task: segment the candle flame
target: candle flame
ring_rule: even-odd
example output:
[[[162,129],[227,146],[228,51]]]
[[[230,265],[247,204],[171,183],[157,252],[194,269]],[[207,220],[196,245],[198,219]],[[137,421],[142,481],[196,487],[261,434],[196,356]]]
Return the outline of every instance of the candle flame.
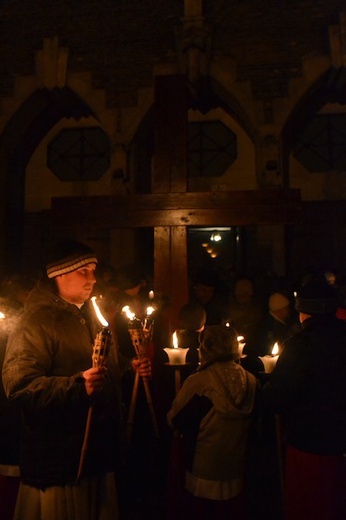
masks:
[[[237,341],[240,342],[244,342],[244,338],[245,340],[244,336],[237,336]]]
[[[96,296],[93,296],[91,299],[96,315],[102,326],[106,327],[109,325],[108,323],[103,316],[96,302]]]
[[[271,353],[272,356],[277,356],[279,353],[279,346],[278,342],[276,342],[273,347]]]
[[[154,299],[154,292],[155,291],[151,290],[149,292],[149,299],[152,299],[150,300]]]
[[[154,311],[155,310],[154,307],[150,306],[148,306],[146,312],[147,316],[150,316]]]
[[[3,314],[0,310],[0,319],[5,319],[5,317],[4,312]]]
[[[128,305],[127,305],[122,308],[122,313],[124,313],[127,317],[128,319],[133,320],[135,317],[135,313],[133,313],[130,309]]]
[[[178,341],[176,332],[174,332],[172,338],[173,336],[173,346],[174,348],[178,348]]]

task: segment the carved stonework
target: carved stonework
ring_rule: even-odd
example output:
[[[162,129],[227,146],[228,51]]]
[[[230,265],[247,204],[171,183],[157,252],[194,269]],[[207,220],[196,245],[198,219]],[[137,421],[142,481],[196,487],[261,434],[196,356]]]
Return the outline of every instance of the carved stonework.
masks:
[[[185,0],[184,11],[184,16],[182,26],[177,31],[177,43],[178,59],[182,70],[186,73],[188,80],[190,94],[193,99],[200,99],[206,96],[207,83],[206,79],[209,75],[211,56],[211,31],[205,22],[203,15],[202,0]]]
[[[279,140],[277,136],[273,134],[268,134],[262,139],[260,149],[261,164],[260,181],[262,188],[267,188],[282,187],[282,178],[280,170],[280,157]]]
[[[45,38],[44,40],[43,49],[37,52],[36,57],[36,64],[37,86],[40,88],[45,88],[52,89],[56,87],[63,88],[66,84],[68,56],[68,48],[59,47],[58,38],[54,37],[55,38]]]

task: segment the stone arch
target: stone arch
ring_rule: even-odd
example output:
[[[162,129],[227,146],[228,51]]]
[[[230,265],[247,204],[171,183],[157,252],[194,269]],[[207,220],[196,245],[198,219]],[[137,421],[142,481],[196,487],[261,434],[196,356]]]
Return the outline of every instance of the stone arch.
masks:
[[[139,193],[150,193],[151,189],[151,163],[154,152],[154,108],[152,104],[142,118],[132,139],[129,149],[129,175],[133,181],[134,190]],[[259,136],[255,125],[252,119],[236,96],[230,92],[215,78],[211,78],[206,87],[200,100],[193,100],[190,104],[190,108],[205,113],[214,108],[220,108],[234,119],[244,130],[253,144],[255,149],[255,155],[259,140]]]
[[[282,131],[282,163],[284,179],[289,187],[289,161],[296,131],[311,120],[327,103],[333,103],[346,104],[346,67],[340,67],[338,68],[330,67],[317,78],[311,86],[304,93],[294,107],[284,125]]]
[[[5,270],[21,269],[24,234],[24,208],[25,186],[25,172],[28,162],[34,151],[48,131],[63,117],[79,119],[83,117],[96,116],[85,102],[67,86],[52,88],[52,90],[45,88],[35,90],[17,110],[13,115],[3,130],[0,139],[0,169],[2,178],[1,182],[4,196],[4,207],[2,211],[2,260]]]

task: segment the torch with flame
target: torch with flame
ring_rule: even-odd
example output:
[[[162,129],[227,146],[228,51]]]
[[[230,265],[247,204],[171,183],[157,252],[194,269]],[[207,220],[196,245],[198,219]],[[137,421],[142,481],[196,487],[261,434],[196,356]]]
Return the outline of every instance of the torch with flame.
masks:
[[[147,347],[152,338],[154,326],[154,320],[152,315],[155,309],[151,306],[147,308],[146,317],[142,320],[136,317],[134,313],[131,310],[127,304],[122,310],[122,311],[126,316],[129,320],[128,325],[128,329],[133,346],[136,353],[139,359],[143,358],[147,353]]]
[[[110,344],[111,332],[108,327],[108,323],[103,316],[96,302],[96,298],[94,295],[91,299],[96,315],[102,327],[97,333],[94,340],[92,356],[92,367],[101,367],[105,366],[109,351]],[[83,443],[81,453],[77,477],[77,483],[80,480],[83,470],[85,458],[88,446],[88,442],[90,434],[91,423],[94,404],[93,401],[89,407]]]
[[[150,306],[148,308],[147,306],[146,317],[144,318],[143,325],[143,332],[144,338],[146,343],[148,343],[152,340],[154,325],[153,312],[155,311],[154,307]]]
[[[139,360],[146,356],[147,351],[147,347],[152,338],[153,333],[154,321],[152,314],[155,309],[148,306],[146,316],[143,321],[136,317],[134,313],[130,310],[129,306],[125,306],[122,310],[129,320],[128,329],[133,346]],[[140,379],[138,371],[136,371],[135,379],[132,393],[127,422],[127,435],[129,442],[131,438],[134,420],[138,391],[139,381]],[[155,435],[158,439],[159,435],[157,422],[152,400],[148,378],[142,378],[148,407],[150,412],[153,427]]]
[[[111,332],[108,327],[108,322],[104,318],[96,302],[96,298],[94,295],[91,299],[96,315],[102,326],[102,328],[97,333],[94,341],[92,359],[93,367],[100,367],[105,365],[106,361],[109,351],[109,341],[111,336]]]

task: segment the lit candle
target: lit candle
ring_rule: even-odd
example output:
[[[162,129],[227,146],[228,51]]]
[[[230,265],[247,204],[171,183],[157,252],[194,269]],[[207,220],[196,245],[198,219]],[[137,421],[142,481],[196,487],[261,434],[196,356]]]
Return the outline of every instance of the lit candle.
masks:
[[[149,299],[152,300],[154,299],[154,292],[155,291],[151,290],[149,292]]]
[[[270,354],[259,358],[262,362],[264,366],[264,370],[267,374],[268,373],[272,372],[276,365],[279,355],[279,346],[277,342],[276,342],[273,347]]]
[[[185,365],[186,363],[186,356],[189,349],[190,348],[182,348],[178,346],[177,334],[174,331],[172,338],[173,336],[173,349],[172,347],[168,347],[164,348],[164,350],[167,354],[169,359],[169,364],[174,365]]]
[[[243,336],[237,336],[238,346],[238,352],[239,358],[245,357],[247,356],[243,355],[243,350],[246,344],[245,339]]]

